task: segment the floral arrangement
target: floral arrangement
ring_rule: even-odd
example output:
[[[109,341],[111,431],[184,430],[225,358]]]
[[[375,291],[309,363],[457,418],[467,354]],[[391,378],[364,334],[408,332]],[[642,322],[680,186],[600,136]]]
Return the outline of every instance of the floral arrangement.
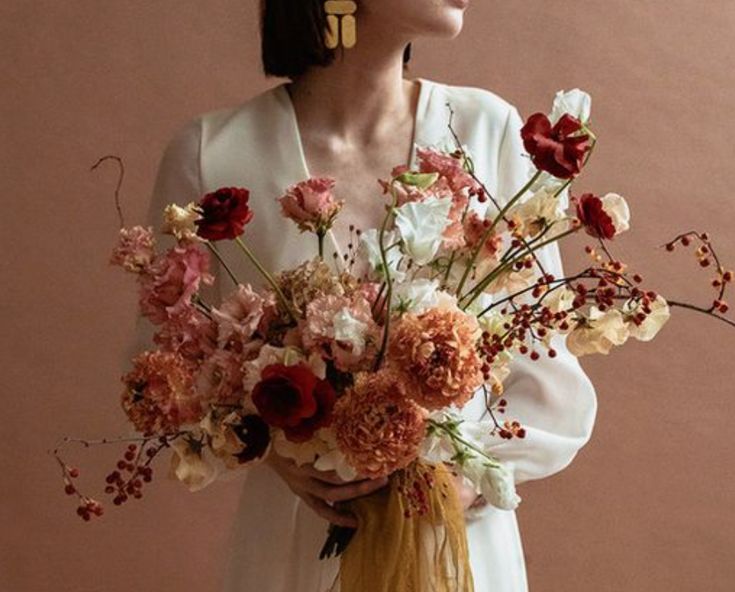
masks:
[[[457,139],[454,151],[418,148],[418,170],[397,167],[381,185],[387,212],[379,229],[350,229],[359,243],[342,271],[324,258],[323,239],[338,220],[343,203],[336,198],[333,179],[311,178],[288,188],[278,200],[283,215],[316,239],[315,256],[292,270],[266,270],[247,244],[248,224],[254,224],[247,188],[223,187],[186,206],[167,205],[162,233],[173,237],[173,246],[160,251],[152,228],[122,228],[110,261],[136,276],[141,314],[156,327],[153,348],[138,355],[123,380],[121,407],[140,436],[130,440],[115,470],[106,476],[106,490],[115,505],[142,497],[142,483],[152,481],[152,461],[164,449],[171,448],[170,474],[197,491],[222,474],[262,460],[270,450],[349,480],[359,477],[396,476],[408,520],[428,511],[434,466],[449,465],[468,479],[491,505],[512,510],[519,502],[510,470],[489,452],[491,440],[525,438],[525,429],[517,420],[500,419],[513,405],[502,394],[514,357],[556,356],[551,337],[562,334],[572,354],[607,353],[631,339],[650,341],[667,321],[674,305],[696,310],[727,322],[725,293],[734,275],[722,265],[706,233],[685,232],[666,244],[668,250],[697,243],[696,255],[702,267],[714,266],[712,285],[716,293],[708,308],[666,300],[660,293],[642,287],[642,278],[610,253],[609,242],[630,227],[630,209],[618,193],[572,195],[566,208],[563,198],[588,161],[598,140],[590,127],[590,97],[578,90],[556,94],[551,114],[533,114],[522,127],[522,141],[537,171],[507,202],[499,204],[475,174],[472,158]],[[536,254],[539,249],[577,233],[585,233],[598,245],[585,247],[592,261],[586,269],[567,277],[555,277],[544,269]],[[263,277],[263,288],[242,284],[216,247],[220,241],[234,241]],[[66,492],[78,498],[78,513],[85,521],[104,512],[100,502],[80,492],[74,481],[80,472],[61,459],[58,446],[53,452],[62,469]],[[205,302],[201,288],[212,283],[210,256],[216,257],[232,281],[232,291],[220,302]],[[463,420],[458,411],[479,392],[486,398],[488,420],[475,423]]]

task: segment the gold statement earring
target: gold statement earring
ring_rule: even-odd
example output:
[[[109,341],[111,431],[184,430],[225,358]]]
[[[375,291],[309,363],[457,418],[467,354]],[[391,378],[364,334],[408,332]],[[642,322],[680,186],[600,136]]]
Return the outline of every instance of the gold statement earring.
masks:
[[[351,48],[355,46],[357,38],[356,29],[356,19],[354,15],[358,5],[352,0],[328,0],[324,2],[324,7],[327,17],[327,25],[325,39],[326,46],[330,49],[336,49],[340,44],[345,48]]]

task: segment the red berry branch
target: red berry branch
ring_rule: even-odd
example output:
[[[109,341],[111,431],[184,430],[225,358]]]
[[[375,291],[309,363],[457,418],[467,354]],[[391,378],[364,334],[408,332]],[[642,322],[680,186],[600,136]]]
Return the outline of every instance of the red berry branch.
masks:
[[[116,463],[116,468],[106,476],[105,494],[114,494],[113,503],[118,506],[132,498],[139,499],[143,496],[142,490],[143,484],[152,481],[153,469],[150,465],[161,450],[170,446],[171,442],[186,432],[182,432],[172,435],[93,440],[65,437],[54,449],[48,451],[56,460],[61,468],[64,490],[67,495],[76,495],[79,503],[77,513],[83,520],[88,521],[94,516],[102,516],[105,508],[99,501],[81,491],[74,481],[80,476],[79,468],[70,465],[61,457],[60,452],[65,445],[72,442],[81,444],[87,447],[102,444],[115,444],[129,442],[122,456]]]

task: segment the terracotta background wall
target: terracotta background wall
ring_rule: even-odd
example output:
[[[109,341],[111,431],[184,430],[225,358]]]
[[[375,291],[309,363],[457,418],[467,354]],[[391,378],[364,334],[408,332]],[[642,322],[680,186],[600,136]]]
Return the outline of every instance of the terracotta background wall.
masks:
[[[96,0],[5,0],[0,5],[2,216],[2,408],[0,588],[3,592],[218,591],[220,560],[238,493],[238,483],[221,483],[192,496],[160,475],[140,501],[86,525],[74,515],[74,500],[63,495],[56,465],[45,450],[62,434],[96,437],[126,433],[118,402],[121,356],[132,334],[134,294],[129,278],[106,264],[117,226],[111,196],[116,176],[112,166],[91,174],[88,168],[98,157],[111,152],[125,157],[128,173],[122,193],[128,221],[142,217],[162,148],[177,125],[203,111],[240,102],[271,85],[259,72],[255,0],[174,0],[107,2]],[[475,0],[464,35],[453,43],[417,43],[411,73],[437,80],[489,88],[517,105],[524,115],[547,108],[556,89],[581,86],[594,96],[594,124],[602,142],[579,189],[626,194],[633,208],[635,228],[613,245],[622,256],[635,255],[649,284],[674,298],[709,300],[708,273],[699,271],[690,253],[667,254],[655,247],[680,230],[706,229],[716,236],[723,256],[735,266],[733,174],[734,147],[735,2],[682,0],[623,1]],[[655,343],[639,344],[583,362],[598,388],[600,405],[595,437],[566,471],[547,480],[524,485],[519,513],[533,592],[612,591],[619,592],[730,591],[735,584],[735,440],[732,435],[735,332],[702,316],[677,314]],[[84,484],[96,488],[116,460],[117,448],[71,449],[68,456],[86,470]],[[563,249],[568,270],[583,262],[582,240]]]

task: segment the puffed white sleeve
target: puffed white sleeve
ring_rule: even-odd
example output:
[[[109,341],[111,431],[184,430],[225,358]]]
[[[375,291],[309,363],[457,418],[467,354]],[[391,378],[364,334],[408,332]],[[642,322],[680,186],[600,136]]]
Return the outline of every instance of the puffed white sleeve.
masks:
[[[193,201],[199,201],[203,190],[200,171],[200,153],[202,129],[201,117],[197,117],[178,128],[168,141],[158,162],[158,167],[145,218],[140,225],[153,227],[156,237],[159,249],[166,248],[159,233],[163,220],[163,212],[166,205],[170,203],[185,205]],[[136,319],[134,335],[128,351],[128,361],[141,352],[151,347],[154,328],[148,320],[138,315]],[[213,266],[213,272],[217,273]]]
[[[501,423],[504,415],[509,419],[517,419],[526,429],[525,439],[500,440],[491,450],[500,460],[512,463],[517,483],[546,477],[565,469],[590,438],[597,411],[597,398],[595,388],[575,357],[566,347],[565,336],[556,334],[552,339],[552,346],[558,354],[555,358],[549,357],[544,347],[538,347],[539,359],[534,361],[527,356],[517,355],[511,363],[511,372],[506,380],[504,396],[508,402],[506,414],[496,414]],[[535,170],[524,148],[520,134],[523,121],[517,109],[511,106],[499,150],[497,178],[499,199],[503,204],[524,185]],[[547,272],[558,278],[565,277],[558,244],[555,242],[537,251],[537,256]],[[559,197],[568,205],[568,195],[565,191]]]

